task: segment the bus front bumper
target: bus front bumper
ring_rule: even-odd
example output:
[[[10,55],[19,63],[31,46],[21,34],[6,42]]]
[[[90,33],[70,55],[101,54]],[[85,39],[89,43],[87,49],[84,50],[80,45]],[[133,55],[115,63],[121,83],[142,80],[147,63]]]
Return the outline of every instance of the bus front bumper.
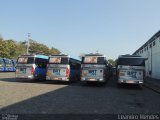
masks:
[[[122,83],[133,84],[143,84],[143,80],[118,80],[118,83]]]
[[[24,76],[26,75],[16,75],[16,78],[19,79],[34,79],[34,76],[32,75]]]
[[[94,81],[101,82],[105,82],[105,79],[103,78],[83,78],[82,76],[81,81]]]
[[[69,78],[67,77],[50,77],[46,76],[46,80],[50,80],[54,81],[52,80],[63,81],[69,81]]]

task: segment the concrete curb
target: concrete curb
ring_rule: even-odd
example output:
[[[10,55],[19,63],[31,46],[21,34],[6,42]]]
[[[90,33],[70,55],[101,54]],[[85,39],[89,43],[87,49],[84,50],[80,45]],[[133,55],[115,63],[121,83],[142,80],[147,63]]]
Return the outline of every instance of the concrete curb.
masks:
[[[160,82],[156,82],[156,81],[150,79],[149,81],[148,79],[144,81],[144,86],[150,89],[151,89],[156,92],[160,94]]]

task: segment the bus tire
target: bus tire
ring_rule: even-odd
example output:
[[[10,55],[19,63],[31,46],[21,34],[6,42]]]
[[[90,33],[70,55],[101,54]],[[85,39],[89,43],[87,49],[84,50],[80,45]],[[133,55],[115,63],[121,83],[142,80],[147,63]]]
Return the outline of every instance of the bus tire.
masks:
[[[143,84],[139,84],[138,87],[141,89],[143,89]]]
[[[117,83],[117,87],[122,87],[122,83]]]

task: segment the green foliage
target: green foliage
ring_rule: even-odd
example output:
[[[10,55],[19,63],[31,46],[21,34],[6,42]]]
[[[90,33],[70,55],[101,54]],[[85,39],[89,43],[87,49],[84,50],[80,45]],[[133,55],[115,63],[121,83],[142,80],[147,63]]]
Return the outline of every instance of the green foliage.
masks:
[[[18,56],[22,54],[26,54],[27,50],[27,44],[26,44],[27,42],[25,41],[17,42],[13,40],[9,39],[10,40],[3,40],[2,36],[1,38],[0,36],[0,57],[13,59],[17,59]],[[54,48],[55,47],[50,48],[43,44],[39,43],[35,42],[37,41],[30,40],[29,53],[38,53],[46,55],[56,54],[60,54],[60,51],[58,49]]]
[[[117,62],[112,59],[109,59],[108,62],[113,66],[115,66],[116,63]]]
[[[0,57],[9,57],[7,44],[6,41],[2,40],[0,40]]]
[[[35,42],[37,41],[30,40],[29,53],[38,53],[46,55],[59,54],[60,54],[60,51],[57,49],[53,47],[51,49],[46,46],[46,45],[39,43]]]
[[[0,33],[0,40],[3,40],[3,38]]]

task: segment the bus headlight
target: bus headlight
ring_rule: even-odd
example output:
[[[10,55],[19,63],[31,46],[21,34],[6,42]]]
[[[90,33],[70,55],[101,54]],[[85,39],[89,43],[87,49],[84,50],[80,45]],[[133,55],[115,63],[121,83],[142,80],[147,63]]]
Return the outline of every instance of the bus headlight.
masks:
[[[102,77],[101,79],[100,77],[99,81],[103,81]]]
[[[87,80],[85,78],[81,78],[81,80],[84,80],[82,81]]]

